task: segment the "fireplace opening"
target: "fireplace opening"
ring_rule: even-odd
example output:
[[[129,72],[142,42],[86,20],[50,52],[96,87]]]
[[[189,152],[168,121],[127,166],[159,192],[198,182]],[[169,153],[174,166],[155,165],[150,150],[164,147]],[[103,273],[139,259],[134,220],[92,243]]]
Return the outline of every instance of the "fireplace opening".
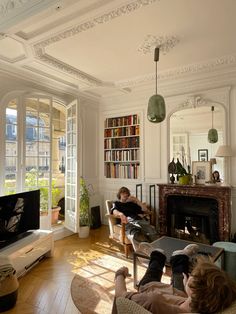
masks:
[[[169,236],[187,240],[197,242],[208,244],[211,244],[220,240],[219,235],[219,223],[218,204],[217,200],[212,198],[202,197],[198,197],[178,195],[169,195],[167,198],[167,233]]]

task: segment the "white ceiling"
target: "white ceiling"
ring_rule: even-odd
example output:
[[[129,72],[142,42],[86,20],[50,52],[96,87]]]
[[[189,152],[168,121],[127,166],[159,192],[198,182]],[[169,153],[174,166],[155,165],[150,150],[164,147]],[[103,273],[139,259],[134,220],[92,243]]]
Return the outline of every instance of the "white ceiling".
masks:
[[[131,0],[127,1],[115,0],[64,0],[60,1],[26,0],[0,0],[0,41],[0,67],[14,69],[30,76],[38,76],[40,80],[45,77],[72,88],[78,87],[82,90],[101,95],[114,88],[126,90],[136,82],[144,82],[153,79],[155,67],[153,56],[153,51],[158,42],[162,42],[161,50],[167,46],[167,51],[161,51],[158,66],[158,73],[164,77],[169,73],[183,73],[191,69],[200,71],[207,70],[215,66],[226,65],[231,63],[236,65],[236,42],[235,38],[236,20],[236,0]],[[146,44],[148,52],[142,51]]]

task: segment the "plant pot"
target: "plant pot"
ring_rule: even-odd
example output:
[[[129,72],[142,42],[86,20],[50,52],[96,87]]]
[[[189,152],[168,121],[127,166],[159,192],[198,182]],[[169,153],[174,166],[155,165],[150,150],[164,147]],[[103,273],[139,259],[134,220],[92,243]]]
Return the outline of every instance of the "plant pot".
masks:
[[[53,224],[57,224],[58,220],[59,212],[61,209],[61,207],[59,206],[55,206],[57,207],[52,208],[51,213],[51,222],[52,226]]]
[[[80,226],[79,229],[79,237],[81,238],[85,238],[89,237],[90,227],[91,226]]]
[[[190,184],[191,180],[191,175],[183,175],[185,176],[180,176],[179,179],[179,184],[182,185],[186,185]]]

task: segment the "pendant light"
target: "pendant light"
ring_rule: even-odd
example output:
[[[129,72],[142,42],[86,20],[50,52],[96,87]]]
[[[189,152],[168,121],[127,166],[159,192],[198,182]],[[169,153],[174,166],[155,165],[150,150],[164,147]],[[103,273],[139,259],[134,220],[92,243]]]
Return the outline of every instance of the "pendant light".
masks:
[[[216,129],[214,128],[213,127],[213,120],[214,106],[211,107],[212,117],[212,127],[208,132],[208,142],[211,143],[216,143],[218,140],[218,133]]]
[[[154,60],[156,63],[156,94],[150,97],[148,104],[147,117],[150,122],[154,123],[158,123],[162,122],[165,118],[166,114],[165,103],[164,99],[162,96],[157,94],[157,61],[159,61],[159,49],[157,46],[155,49],[154,56]]]

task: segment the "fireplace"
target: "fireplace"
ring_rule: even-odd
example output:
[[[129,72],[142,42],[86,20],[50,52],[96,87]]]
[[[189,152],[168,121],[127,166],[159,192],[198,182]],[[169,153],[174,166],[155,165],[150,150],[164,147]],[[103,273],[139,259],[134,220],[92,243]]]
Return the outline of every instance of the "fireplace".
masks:
[[[208,244],[211,244],[218,241],[228,241],[230,237],[230,227],[231,219],[230,215],[231,211],[230,207],[231,199],[231,191],[230,187],[213,185],[215,186],[195,185],[158,184],[159,190],[159,223],[160,235],[165,235]]]

